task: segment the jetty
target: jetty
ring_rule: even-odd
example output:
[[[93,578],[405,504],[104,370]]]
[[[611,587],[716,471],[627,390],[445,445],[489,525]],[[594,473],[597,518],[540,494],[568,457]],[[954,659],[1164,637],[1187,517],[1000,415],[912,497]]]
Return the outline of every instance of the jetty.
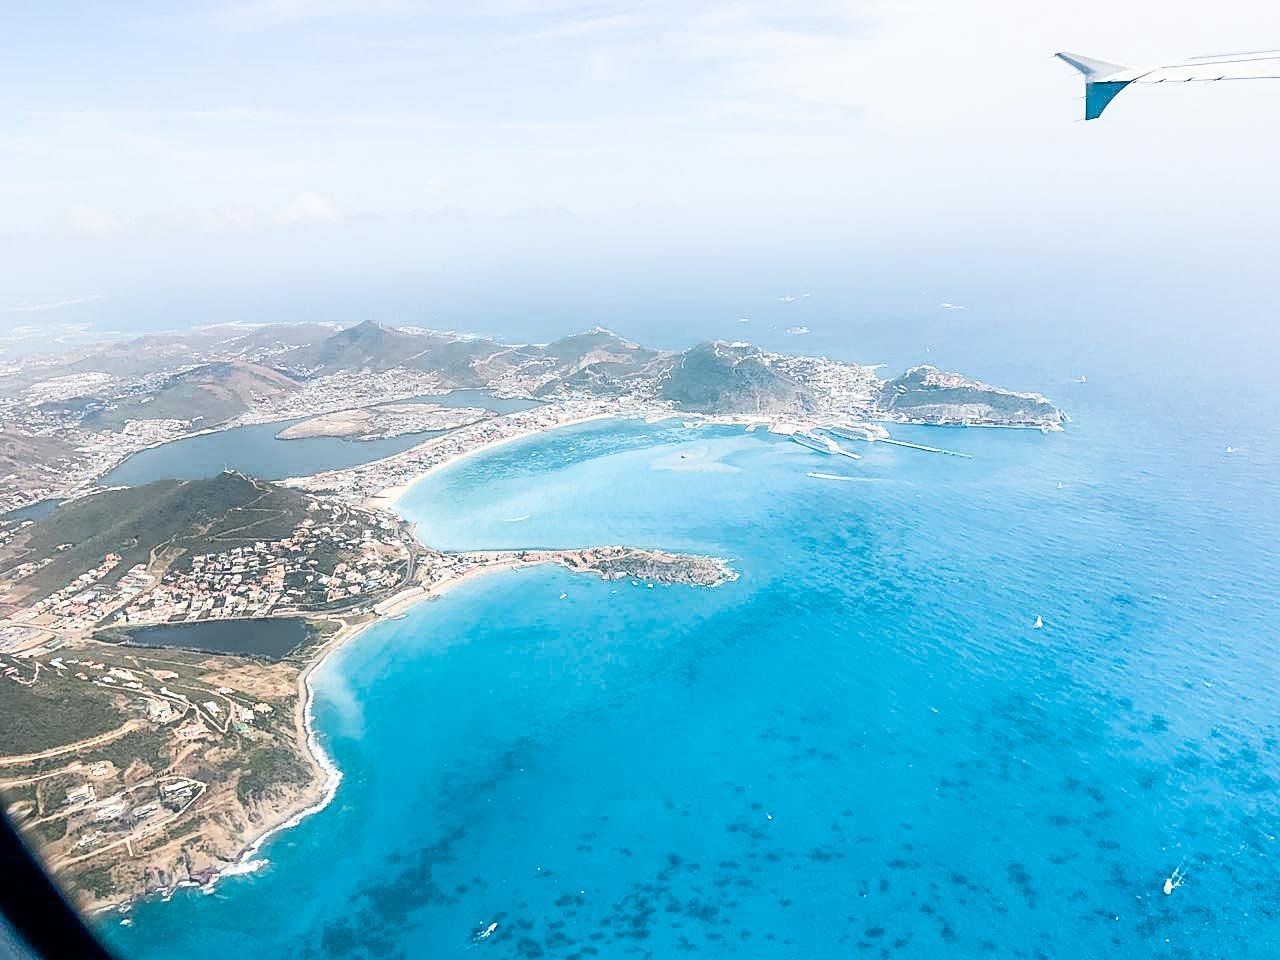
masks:
[[[812,450],[830,455],[838,455],[857,460],[862,459],[860,455],[844,449],[833,439],[810,432],[798,431],[789,435],[793,441]]]
[[[966,459],[973,459],[972,455],[966,453],[890,438],[883,438],[877,442],[919,450],[926,452],[958,457]]]
[[[968,459],[973,459],[972,455],[965,453],[893,438],[883,425],[875,423],[847,423],[830,425],[823,427],[826,432],[842,439],[861,440],[871,443],[882,443],[933,453]]]

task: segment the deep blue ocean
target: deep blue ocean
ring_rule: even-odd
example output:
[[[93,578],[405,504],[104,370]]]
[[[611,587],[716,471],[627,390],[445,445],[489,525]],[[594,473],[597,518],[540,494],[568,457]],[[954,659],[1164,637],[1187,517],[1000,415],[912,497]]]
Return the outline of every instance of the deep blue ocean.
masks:
[[[759,958],[1280,957],[1280,569],[1280,463],[1265,396],[1228,389],[1190,397],[1179,382],[1153,393],[1155,376],[1062,379],[1038,384],[1073,415],[1065,433],[894,427],[895,435],[973,454],[972,460],[849,443],[865,460],[829,459],[783,439],[732,429],[594,422],[496,449],[422,481],[401,504],[432,545],[453,548],[636,543],[731,557],[742,578],[717,590],[607,583],[550,567],[483,578],[358,636],[317,673],[316,723],[345,776],[333,805],[265,845],[262,872],[135,907],[130,928],[108,915],[102,924],[126,957],[632,958],[701,955]],[[1187,880],[1168,897],[1160,888],[1176,867]],[[848,482],[810,478],[809,471],[847,475]]]

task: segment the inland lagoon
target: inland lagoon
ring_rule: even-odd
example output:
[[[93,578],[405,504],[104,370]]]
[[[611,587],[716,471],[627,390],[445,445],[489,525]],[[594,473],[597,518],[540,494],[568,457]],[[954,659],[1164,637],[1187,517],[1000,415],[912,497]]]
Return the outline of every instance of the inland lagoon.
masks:
[[[113,638],[134,645],[150,647],[175,647],[214,653],[250,656],[274,660],[282,659],[309,639],[311,632],[305,619],[298,617],[265,617],[261,618],[193,621],[113,630]]]
[[[196,479],[215,475],[228,468],[269,481],[355,466],[399,453],[439,434],[438,430],[365,441],[331,437],[279,440],[276,434],[299,419],[236,427],[188,437],[139,451],[103,476],[99,482],[104,486],[136,486],[162,479]],[[448,407],[480,407],[503,413],[535,406],[535,401],[495,397],[481,390],[458,390],[447,394],[409,398],[413,402],[429,402]]]

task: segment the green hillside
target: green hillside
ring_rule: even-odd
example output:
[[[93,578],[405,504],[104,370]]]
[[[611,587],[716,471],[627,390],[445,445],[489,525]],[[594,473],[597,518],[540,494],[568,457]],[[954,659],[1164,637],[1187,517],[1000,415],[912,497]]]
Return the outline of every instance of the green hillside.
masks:
[[[119,553],[123,559],[106,581],[111,582],[135,564],[162,560],[170,563],[183,555],[225,550],[260,540],[274,540],[289,536],[308,512],[309,498],[306,494],[228,471],[213,478],[186,481],[164,480],[138,487],[108,491],[63,505],[49,517],[25,529],[0,558],[0,577],[24,560],[49,557],[53,561],[22,581],[24,587],[35,587],[35,596],[44,596],[100,563],[108,553]]]
[[[769,414],[803,409],[810,401],[807,388],[769,367],[756,347],[710,342],[700,344],[680,355],[662,387],[662,395],[683,410],[722,414]]]
[[[259,401],[272,399],[300,388],[297,381],[273,369],[244,361],[233,361],[207,364],[173,375],[154,393],[122,399],[86,417],[84,425],[91,429],[117,429],[129,420],[150,419],[172,419],[197,422],[204,428],[230,420],[243,413]]]

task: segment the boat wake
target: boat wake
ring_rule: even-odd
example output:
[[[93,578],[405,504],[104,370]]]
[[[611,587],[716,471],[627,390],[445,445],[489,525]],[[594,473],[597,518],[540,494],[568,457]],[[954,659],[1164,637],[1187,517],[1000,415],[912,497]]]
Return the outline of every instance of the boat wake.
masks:
[[[808,472],[807,476],[811,478],[823,480],[846,482],[875,482],[881,478],[860,477],[836,474],[832,474],[819,472]]]

